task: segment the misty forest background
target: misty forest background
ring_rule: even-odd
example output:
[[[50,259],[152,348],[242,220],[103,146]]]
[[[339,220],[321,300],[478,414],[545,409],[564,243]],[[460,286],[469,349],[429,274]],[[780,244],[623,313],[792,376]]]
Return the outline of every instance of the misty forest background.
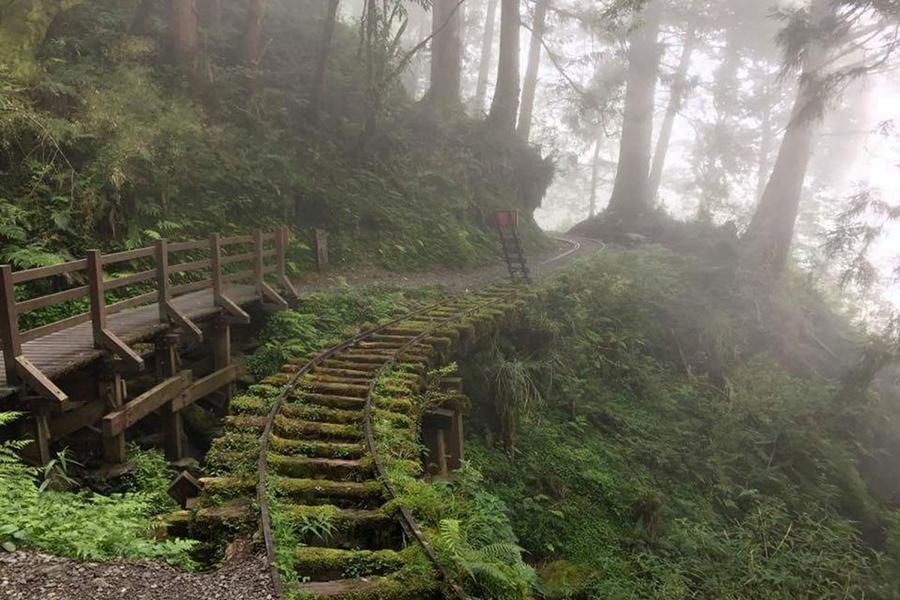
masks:
[[[895,84],[900,8],[894,0],[819,0],[773,3],[739,0],[0,0],[0,261],[23,269],[81,257],[87,248],[118,249],[284,223],[292,227],[291,270],[299,275],[313,264],[308,241],[315,227],[329,230],[332,256],[340,268],[379,267],[394,271],[475,267],[499,259],[490,217],[496,209],[520,209],[529,251],[550,246],[534,218],[609,243],[604,252],[544,281],[523,325],[458,366],[467,382],[475,382],[466,474],[455,489],[416,488],[405,499],[425,516],[453,506],[453,536],[434,540],[440,554],[470,591],[482,598],[900,598],[900,394],[897,389],[900,336],[895,305],[899,208],[891,196],[897,161],[894,116],[871,110],[879,97],[900,98]],[[293,316],[271,330],[262,350],[280,365]],[[499,543],[516,545],[511,557],[485,551]],[[315,321],[321,305],[302,318]]]

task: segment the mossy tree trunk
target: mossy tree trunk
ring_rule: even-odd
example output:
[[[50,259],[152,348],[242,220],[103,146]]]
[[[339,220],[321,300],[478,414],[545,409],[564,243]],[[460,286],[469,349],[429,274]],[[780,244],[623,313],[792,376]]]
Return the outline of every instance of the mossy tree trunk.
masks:
[[[512,135],[515,131],[519,103],[520,85],[519,62],[520,0],[502,0],[501,7],[501,36],[497,83],[488,121],[499,129]]]
[[[461,88],[463,7],[459,0],[435,0],[433,5],[432,28],[431,83],[429,99],[433,107],[439,110],[453,109],[461,106]]]
[[[53,20],[61,13],[81,3],[81,0],[6,0],[0,4],[0,55],[15,75],[26,76],[32,74],[36,68],[35,61],[36,51],[43,42]]]

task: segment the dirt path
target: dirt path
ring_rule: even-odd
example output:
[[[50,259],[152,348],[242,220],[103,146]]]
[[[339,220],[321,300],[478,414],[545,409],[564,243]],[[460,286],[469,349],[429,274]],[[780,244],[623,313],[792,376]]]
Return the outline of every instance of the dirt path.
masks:
[[[445,269],[426,272],[415,272],[399,273],[378,269],[367,269],[333,273],[321,276],[313,275],[299,279],[295,284],[299,292],[312,292],[345,284],[355,287],[366,287],[378,284],[382,284],[406,288],[414,288],[437,284],[444,286],[448,291],[457,293],[480,288],[495,282],[508,280],[508,272],[505,264],[499,262],[492,265],[464,271]],[[559,245],[537,256],[529,257],[529,264],[534,278],[539,279],[578,258],[600,251],[604,246],[599,241],[567,235],[558,235]]]
[[[51,556],[31,551],[21,551],[11,554],[0,554],[0,598],[15,600],[191,600],[273,600],[275,596],[264,560],[261,556],[247,554],[233,559],[215,573],[184,573],[155,561],[117,561],[93,563]],[[444,270],[424,273],[395,273],[374,269],[331,274],[326,276],[308,278],[297,282],[298,291],[307,293],[346,284],[356,288],[380,284],[409,288],[440,284],[453,293],[475,289],[509,278],[504,263],[467,271]],[[581,257],[597,253],[603,249],[603,244],[594,240],[562,235],[558,247],[530,260],[532,275],[537,280]]]

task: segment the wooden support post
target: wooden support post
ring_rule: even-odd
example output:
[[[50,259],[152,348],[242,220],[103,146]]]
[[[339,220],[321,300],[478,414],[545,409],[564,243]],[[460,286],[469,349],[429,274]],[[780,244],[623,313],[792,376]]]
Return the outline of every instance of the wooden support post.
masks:
[[[106,315],[101,252],[97,250],[89,250],[87,254],[87,272],[89,280],[89,288],[90,310],[94,344],[94,348],[105,349],[103,332],[106,328]]]
[[[47,465],[51,461],[50,450],[50,443],[51,437],[48,413],[41,411],[34,414],[36,432],[35,443],[38,453],[38,459],[41,466]]]
[[[100,396],[104,401],[107,414],[121,410],[124,404],[125,396],[125,387],[121,376],[116,370],[111,361],[105,361],[98,378]],[[103,435],[103,461],[113,465],[125,463],[126,459],[126,442],[124,430],[114,435]]]
[[[445,434],[445,430],[439,427],[436,431],[436,443],[437,463],[439,470],[439,477],[446,479],[449,477],[449,473],[447,461],[447,454]]]
[[[231,345],[230,326],[226,319],[222,318],[217,318],[213,325],[212,349],[213,355],[213,370],[218,371],[230,365],[231,363]],[[229,409],[230,403],[233,393],[233,385],[229,384],[216,393],[216,403],[223,414],[227,414]]]
[[[328,269],[329,256],[328,258],[327,230],[318,228],[315,231],[315,241],[317,266],[319,273],[325,273]]]
[[[214,305],[219,306],[221,298],[223,297],[222,268],[221,262],[222,258],[221,251],[220,234],[214,232],[210,238],[210,249],[211,253],[210,257],[212,286]]]
[[[4,357],[6,376],[8,384],[13,385],[19,383],[19,378],[16,368],[15,358],[22,354],[18,328],[17,314],[12,277],[12,269],[10,265],[0,265],[0,323],[2,338],[2,348]]]
[[[157,283],[158,293],[159,318],[161,323],[168,323],[168,315],[167,306],[171,298],[171,294],[169,277],[168,244],[167,240],[161,239],[156,242]]]
[[[450,433],[451,438],[450,443],[451,462],[449,466],[450,470],[457,470],[461,468],[465,459],[464,446],[463,415],[458,409],[453,416],[451,432]]]
[[[171,461],[179,461],[183,456],[183,426],[181,414],[175,410],[171,401],[165,404],[162,408],[166,458]],[[171,334],[164,336],[162,345],[157,347],[157,360],[164,381],[178,373],[177,336]]]
[[[264,301],[264,279],[263,234],[261,229],[256,229],[253,234],[254,254],[253,270],[254,272],[254,282],[257,296]]]

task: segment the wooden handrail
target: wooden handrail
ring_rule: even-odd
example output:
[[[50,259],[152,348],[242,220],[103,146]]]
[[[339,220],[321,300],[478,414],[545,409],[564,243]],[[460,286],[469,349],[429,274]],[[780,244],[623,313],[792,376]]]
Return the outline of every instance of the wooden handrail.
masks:
[[[222,293],[223,284],[235,281],[252,280],[260,299],[271,300],[278,296],[265,281],[266,275],[274,273],[283,287],[295,295],[286,274],[286,253],[289,232],[286,226],[267,233],[258,229],[251,235],[222,237],[215,235],[212,239],[169,243],[162,239],[153,246],[105,254],[97,250],[89,251],[88,257],[59,264],[16,271],[9,265],[0,265],[0,336],[8,384],[15,385],[22,381],[21,369],[17,369],[15,358],[22,356],[22,344],[86,322],[92,323],[94,344],[97,348],[107,350],[136,365],[140,365],[140,358],[106,328],[106,316],[153,301],[155,296],[160,306],[160,320],[166,324],[173,320],[181,327],[190,325],[182,315],[173,315],[172,296],[212,287],[215,304],[240,321],[250,320],[245,312]],[[19,315],[84,298],[91,300],[89,311],[20,332],[18,321]],[[16,300],[15,286],[46,278],[70,274],[84,270],[88,284],[24,300]],[[105,292],[147,282],[155,278],[158,289],[106,306]],[[111,279],[104,279],[104,266],[150,258],[156,264],[146,270]],[[171,274],[210,269],[211,278],[175,286],[170,283]],[[213,252],[211,258],[171,264],[168,257],[173,253],[210,249],[211,240]],[[248,245],[252,250],[222,256],[222,247]],[[247,263],[247,270],[224,274],[223,267],[237,263]]]
[[[174,242],[168,243],[168,251],[171,253],[175,253],[184,251],[206,249],[206,242],[203,240],[194,240],[196,241],[178,242]]]
[[[202,259],[199,260],[188,262],[172,264],[170,262],[168,270],[170,274],[175,273],[183,273],[211,268],[211,263],[210,259]]]
[[[69,301],[88,297],[89,291],[89,286],[82,286],[63,291],[38,297],[16,303],[16,309],[18,314],[24,314],[39,309],[64,303]]]
[[[121,262],[151,257],[155,254],[153,246],[109,254],[102,255],[102,263],[104,266]]]
[[[87,268],[87,259],[81,259],[60,264],[17,271],[12,273],[12,284],[18,284],[28,282],[43,278],[79,271]]]
[[[254,242],[254,235],[245,235],[243,236],[238,236],[226,237],[220,238],[220,245],[224,246],[240,244],[248,244]]]

